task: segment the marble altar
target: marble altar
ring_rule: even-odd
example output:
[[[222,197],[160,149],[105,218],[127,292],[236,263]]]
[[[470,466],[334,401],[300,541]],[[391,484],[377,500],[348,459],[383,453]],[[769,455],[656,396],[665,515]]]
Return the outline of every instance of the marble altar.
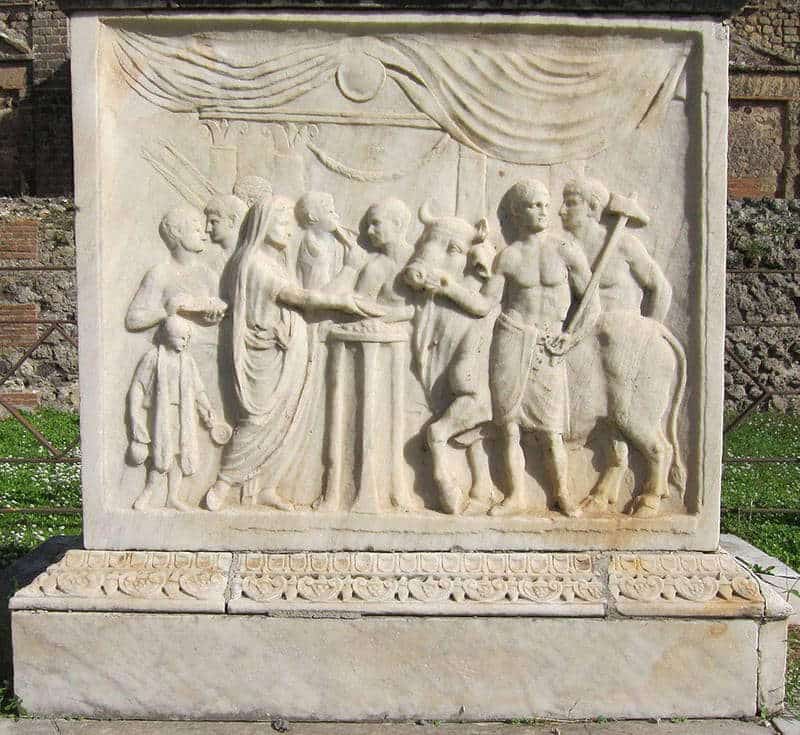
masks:
[[[718,21],[532,15],[85,13],[72,16],[85,541],[14,597],[17,690],[34,711],[88,715],[259,718],[276,714],[305,719],[718,716],[741,716],[781,706],[786,607],[746,569],[718,550],[724,318],[726,88],[727,31]],[[134,660],[179,679],[156,694],[131,668]],[[97,640],[97,667],[82,666],[80,649]],[[42,666],[41,646],[59,648],[59,663]],[[397,668],[397,656],[408,656],[408,682]]]

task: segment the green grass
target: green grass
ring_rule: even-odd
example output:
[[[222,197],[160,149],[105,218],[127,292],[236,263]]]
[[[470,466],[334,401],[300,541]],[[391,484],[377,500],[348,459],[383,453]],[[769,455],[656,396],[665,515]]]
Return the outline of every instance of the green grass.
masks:
[[[0,461],[0,507],[11,508],[40,507],[81,507],[79,464],[37,464],[16,464]],[[0,570],[54,535],[76,535],[81,533],[81,520],[79,515],[30,515],[19,513],[2,513],[0,517]],[[58,450],[63,451],[72,446],[79,436],[78,416],[74,413],[47,409],[23,414],[47,439]],[[0,457],[43,458],[51,455],[27,429],[12,417],[0,421]],[[79,456],[79,451],[75,451],[72,456]]]
[[[48,464],[44,463],[16,464],[0,461],[0,507],[54,507],[59,506],[80,507],[80,473],[78,464]],[[46,409],[31,413],[24,412],[25,417],[38,429],[57,450],[64,451],[76,441],[79,435],[78,417],[75,413]],[[11,417],[0,421],[0,457],[45,458],[51,455],[25,427]],[[72,456],[80,456],[77,449]]]
[[[793,717],[800,717],[800,626],[790,626],[788,634],[788,649],[786,673],[786,687],[785,694],[786,700],[787,714]]]
[[[722,502],[726,511],[722,517],[722,531],[738,535],[796,569],[800,569],[800,514],[757,514],[747,512],[752,508],[800,508],[800,463],[753,463],[727,464],[723,475]],[[730,457],[800,457],[800,416],[771,413],[758,413],[750,416],[725,437],[726,454]]]
[[[800,507],[800,463],[755,463],[727,464],[723,480],[723,506],[732,509],[745,509],[749,507],[768,507],[791,508]],[[800,457],[800,416],[771,413],[753,414],[726,436],[726,452],[729,457],[749,457],[788,456]]]
[[[81,516],[77,514],[70,515],[5,513],[0,515],[0,571],[38,546],[48,538],[61,535],[80,535],[82,531],[82,525]]]

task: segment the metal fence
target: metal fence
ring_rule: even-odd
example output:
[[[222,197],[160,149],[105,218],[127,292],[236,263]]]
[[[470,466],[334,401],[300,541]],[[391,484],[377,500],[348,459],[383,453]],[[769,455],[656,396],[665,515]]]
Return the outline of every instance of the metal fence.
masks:
[[[725,353],[727,364],[733,364],[750,380],[756,395],[749,400],[744,408],[726,417],[723,433],[725,439],[729,440],[744,427],[749,417],[757,411],[769,409],[775,398],[800,399],[800,390],[776,390],[768,385],[763,374],[756,373],[736,352],[736,341],[733,330],[742,327],[758,331],[769,329],[800,331],[800,320],[796,312],[783,318],[741,322],[729,321],[726,325],[726,344]],[[725,451],[723,459],[723,468],[738,465],[800,465],[800,452],[788,454],[783,453],[754,456],[731,456],[728,451],[729,441],[725,441]],[[751,505],[746,508],[726,506],[723,494],[723,513],[744,513],[752,515],[800,516],[800,504],[795,507],[782,507]],[[787,276],[800,276],[800,270],[783,268],[729,268],[727,272],[729,281],[748,276],[780,275]],[[800,375],[800,365],[796,365],[798,371]]]
[[[71,320],[49,319],[19,320],[16,324],[34,325],[39,335],[0,377],[0,404],[16,422],[22,425],[46,452],[44,457],[0,456],[0,465],[21,465],[35,463],[60,464],[79,464],[81,460],[75,453],[79,446],[79,439],[65,449],[57,448],[14,403],[8,394],[3,394],[4,388],[24,363],[34,355],[37,350],[55,337],[59,337],[77,351],[76,322]],[[729,322],[726,343],[726,359],[740,370],[751,381],[757,393],[742,410],[728,416],[724,428],[724,435],[727,439],[736,433],[753,413],[769,407],[773,398],[779,395],[783,397],[800,397],[800,391],[784,391],[779,394],[736,353],[731,330],[741,327],[759,330],[766,329],[800,329],[800,319]],[[769,455],[765,456],[729,456],[727,450],[723,460],[724,466],[756,464],[800,464],[800,456]],[[0,514],[81,514],[81,508],[65,506],[39,507],[9,507],[0,507]],[[800,507],[771,507],[749,506],[745,509],[723,506],[723,512],[757,514],[800,515]],[[729,278],[737,278],[745,275],[774,274],[800,274],[799,270],[777,269],[740,269],[728,269]],[[0,271],[53,270],[49,266],[1,267]],[[69,270],[65,267],[57,268],[61,270]]]
[[[43,345],[64,343],[77,353],[78,345],[76,320],[37,318],[32,319],[15,319],[14,328],[26,327],[35,332],[36,337],[0,376],[0,407],[29,433],[44,450],[45,456],[38,457],[24,456],[0,456],[0,465],[18,466],[35,464],[72,465],[80,464],[81,459],[76,453],[79,449],[80,441],[79,437],[66,448],[58,448],[15,403],[13,391],[8,390],[9,384],[23,365],[28,362]],[[43,506],[31,507],[5,506],[0,508],[0,515],[10,514],[25,515],[73,515],[82,513],[81,507],[56,506],[50,507]],[[5,266],[0,267],[0,273],[23,274],[61,271],[74,273],[76,267],[69,265],[57,265],[37,264]]]

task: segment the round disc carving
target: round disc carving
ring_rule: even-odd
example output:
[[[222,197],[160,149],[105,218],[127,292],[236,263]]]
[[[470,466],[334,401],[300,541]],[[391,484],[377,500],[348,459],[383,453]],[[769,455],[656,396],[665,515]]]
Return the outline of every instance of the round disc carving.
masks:
[[[380,62],[364,53],[357,53],[345,60],[338,68],[336,74],[337,85],[343,95],[352,101],[359,102],[365,102],[374,98],[383,86],[386,76],[385,68]]]

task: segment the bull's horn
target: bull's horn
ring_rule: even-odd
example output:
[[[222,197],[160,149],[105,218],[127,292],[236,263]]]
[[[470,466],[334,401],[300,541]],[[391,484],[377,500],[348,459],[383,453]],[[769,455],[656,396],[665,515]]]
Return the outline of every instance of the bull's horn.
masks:
[[[436,219],[433,215],[430,208],[431,202],[430,200],[426,200],[419,209],[418,216],[421,222],[425,225],[429,225],[433,223]]]

